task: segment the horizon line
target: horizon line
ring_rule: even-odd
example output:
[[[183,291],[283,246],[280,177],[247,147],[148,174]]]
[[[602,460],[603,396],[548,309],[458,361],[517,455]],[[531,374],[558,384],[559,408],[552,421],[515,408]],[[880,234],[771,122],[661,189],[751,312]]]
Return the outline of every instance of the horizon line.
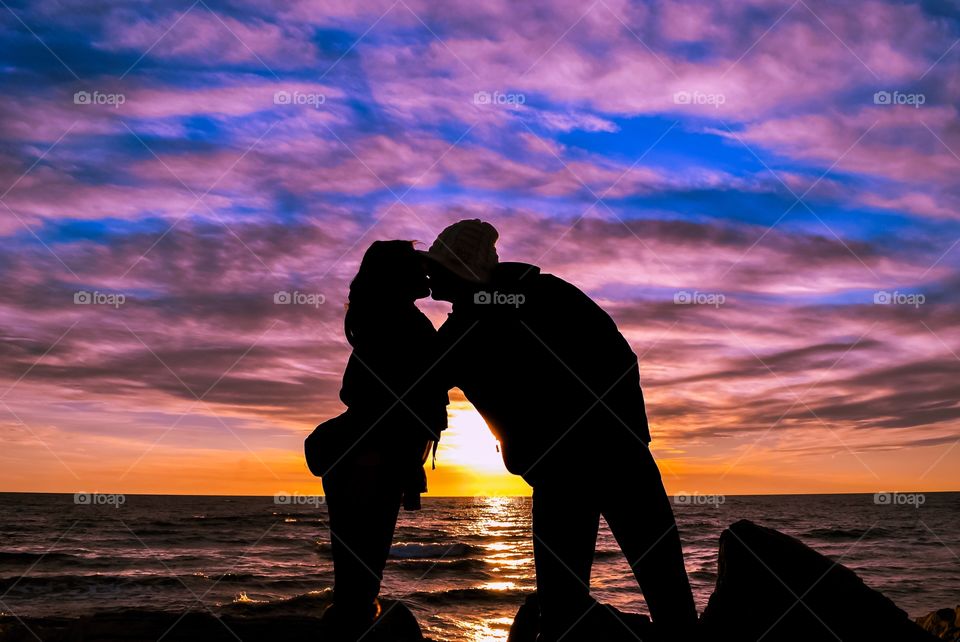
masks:
[[[106,494],[130,496],[155,497],[179,497],[272,498],[281,493],[265,494],[207,494],[185,493],[152,493],[108,492],[96,490],[87,491],[9,491],[0,490],[0,495],[63,495],[90,494]],[[890,493],[941,494],[960,493],[960,489],[949,490],[918,491],[917,490],[892,490],[849,492],[782,493],[737,493],[733,494],[700,492],[688,493],[667,493],[668,497],[677,497],[683,495],[737,497],[785,497],[818,496],[859,495],[870,495]],[[501,498],[531,498],[530,494],[520,495],[434,495],[424,494],[423,499]],[[284,493],[293,496],[325,497],[324,493],[295,493]]]

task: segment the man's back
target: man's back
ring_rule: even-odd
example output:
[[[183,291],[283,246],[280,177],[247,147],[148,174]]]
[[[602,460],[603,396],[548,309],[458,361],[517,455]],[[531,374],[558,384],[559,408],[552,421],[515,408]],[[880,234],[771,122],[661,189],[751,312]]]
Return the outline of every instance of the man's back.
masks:
[[[441,345],[448,351],[443,367],[452,384],[460,387],[500,439],[507,469],[530,480],[560,469],[569,469],[575,459],[584,457],[585,448],[644,444],[650,441],[635,355],[607,313],[574,286],[531,265],[516,263],[499,264],[487,291],[478,292],[473,302],[458,304],[440,331]]]

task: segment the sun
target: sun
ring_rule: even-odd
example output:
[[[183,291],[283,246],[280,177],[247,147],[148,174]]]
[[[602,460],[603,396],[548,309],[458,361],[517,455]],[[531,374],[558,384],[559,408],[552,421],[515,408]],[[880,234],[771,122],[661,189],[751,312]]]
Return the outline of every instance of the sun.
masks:
[[[481,416],[471,404],[462,398],[462,394],[448,406],[448,427],[441,438],[437,456],[437,468],[427,465],[428,485],[432,496],[500,497],[505,496],[529,496],[533,490],[522,478],[507,471],[501,457],[498,443]]]
[[[448,429],[444,432],[438,451],[438,459],[446,464],[463,467],[477,473],[510,475],[505,468],[499,452],[499,444],[480,415],[470,402],[458,401],[450,404],[448,411]]]

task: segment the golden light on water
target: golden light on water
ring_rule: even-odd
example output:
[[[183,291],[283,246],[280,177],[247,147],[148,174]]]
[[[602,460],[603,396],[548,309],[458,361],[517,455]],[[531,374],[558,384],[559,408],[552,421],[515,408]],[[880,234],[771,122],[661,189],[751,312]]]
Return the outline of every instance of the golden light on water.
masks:
[[[486,545],[486,548],[491,551],[508,551],[513,550],[513,546],[505,542],[496,542]]]
[[[513,620],[509,617],[499,617],[471,626],[465,632],[473,642],[506,642],[509,632],[509,628]]]
[[[533,557],[518,557],[514,551],[507,553],[501,553],[488,555],[484,561],[491,566],[494,571],[498,571],[505,567],[509,569],[521,569],[529,567],[533,562]]]
[[[499,591],[503,591],[513,589],[518,587],[514,582],[508,581],[502,581],[500,582],[490,582],[480,585],[479,589],[480,588],[484,590]]]

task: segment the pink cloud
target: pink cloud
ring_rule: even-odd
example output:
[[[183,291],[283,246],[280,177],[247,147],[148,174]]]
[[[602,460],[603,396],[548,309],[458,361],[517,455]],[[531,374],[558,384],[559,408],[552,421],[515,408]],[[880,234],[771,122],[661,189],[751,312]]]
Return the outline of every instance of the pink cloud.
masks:
[[[957,119],[957,111],[954,107],[936,106],[920,108],[871,104],[851,113],[814,114],[771,119],[750,124],[741,132],[735,134],[722,130],[713,130],[719,135],[740,139],[749,144],[776,151],[799,159],[816,161],[829,167],[835,164],[839,170],[883,177],[905,182],[928,181],[945,186],[952,185],[960,162],[950,150],[955,147],[960,148],[960,136],[953,126]]]
[[[316,62],[318,53],[307,29],[293,24],[280,25],[255,18],[244,22],[225,15],[218,15],[198,4],[185,14],[172,13],[157,21],[139,18],[127,12],[116,12],[106,22],[104,36],[97,44],[100,48],[111,50],[135,50],[153,57],[179,59],[209,65],[237,63],[254,63],[285,68],[311,65]]]
[[[658,32],[648,11],[623,3],[607,3],[588,8],[561,4],[545,17],[538,16],[542,28],[529,34],[514,6],[493,5],[479,11],[486,15],[509,11],[514,18],[461,35],[455,30],[441,42],[429,40],[422,46],[381,47],[369,54],[375,62],[367,66],[377,95],[394,96],[402,92],[393,86],[399,76],[411,83],[410,75],[395,73],[415,60],[421,69],[418,77],[439,76],[445,79],[432,87],[418,83],[420,98],[417,104],[407,103],[406,108],[429,112],[465,110],[450,102],[451,95],[466,99],[476,91],[497,89],[546,96],[552,100],[584,103],[610,115],[670,112],[698,113],[708,118],[740,119],[760,116],[789,106],[832,103],[851,87],[882,82],[902,82],[918,78],[931,63],[923,54],[926,43],[942,34],[922,18],[918,7],[871,3],[867,29],[864,25],[863,8],[810,5],[816,15],[800,4],[791,9],[774,28],[765,33],[786,10],[761,5],[771,20],[750,22],[751,6],[737,5],[726,9],[700,3],[668,9],[658,20],[669,22],[682,32]],[[713,55],[694,62],[672,52],[658,40],[676,35],[678,40],[703,43]],[[747,23],[747,30],[709,29],[692,21],[676,22],[669,11],[697,15],[714,25]],[[723,96],[723,104],[676,104],[674,97],[679,91]],[[425,19],[457,25],[460,17],[425,8]]]

